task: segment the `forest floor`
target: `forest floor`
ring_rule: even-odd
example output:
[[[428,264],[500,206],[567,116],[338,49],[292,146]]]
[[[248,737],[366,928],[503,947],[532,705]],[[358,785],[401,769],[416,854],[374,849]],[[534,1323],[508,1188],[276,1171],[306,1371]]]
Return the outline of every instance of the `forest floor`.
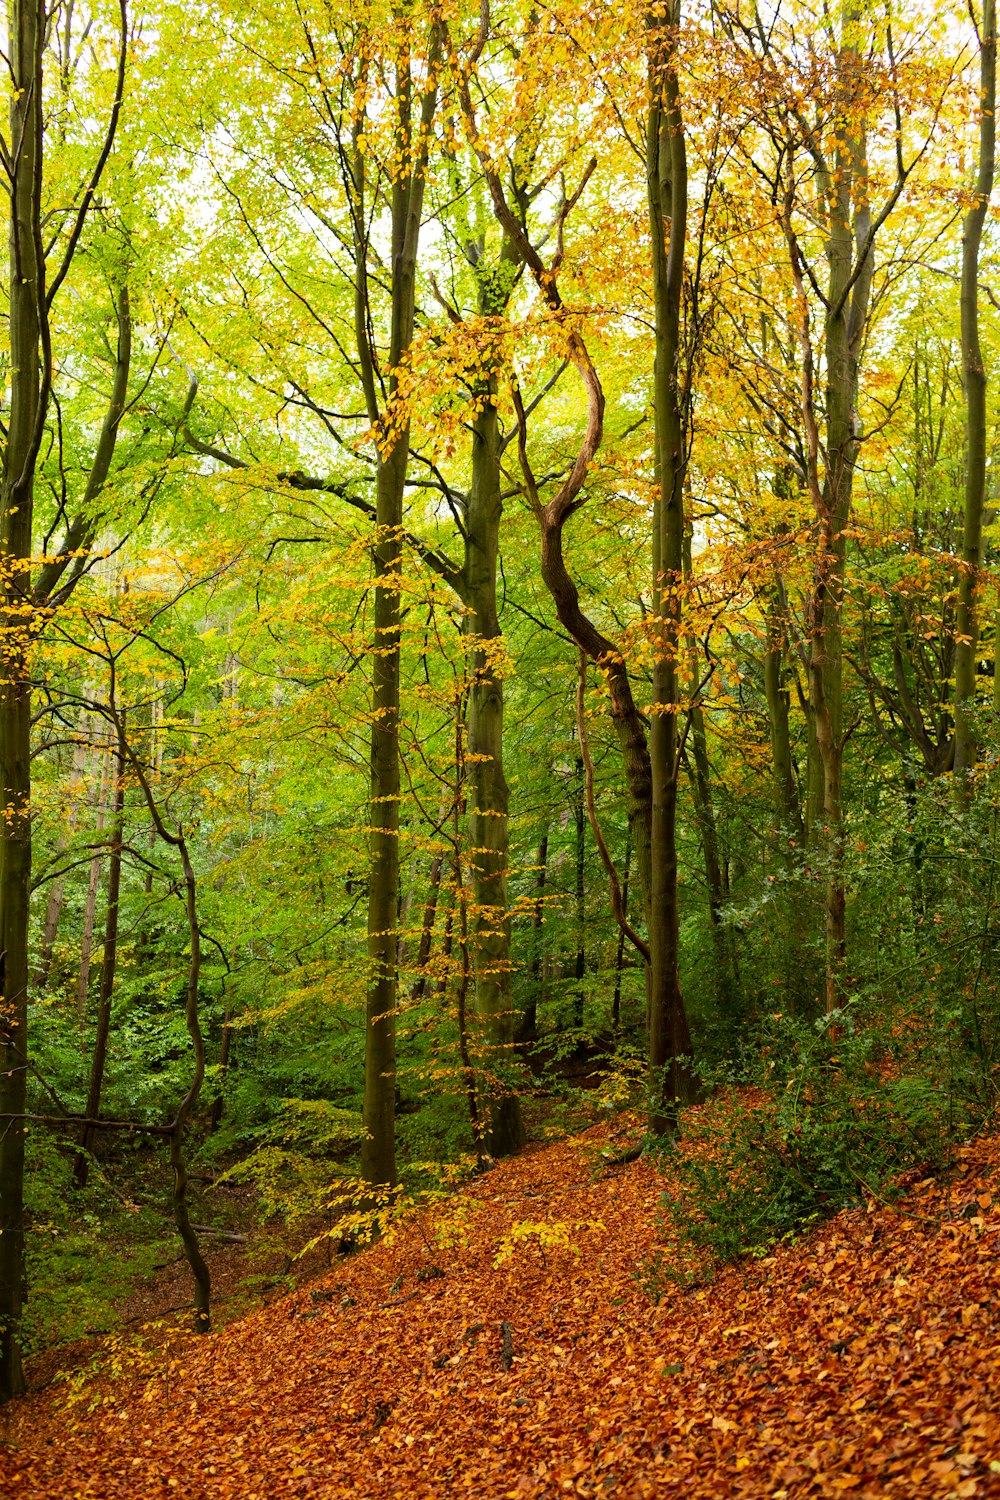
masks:
[[[168,1497],[256,1500],[474,1496],[755,1497],[1000,1497],[1000,1137],[983,1138],[960,1149],[948,1178],[915,1182],[893,1207],[873,1201],[841,1214],[799,1239],[686,1288],[663,1275],[661,1256],[669,1249],[658,1206],[669,1181],[669,1160],[612,1164],[638,1131],[618,1120],[499,1165],[436,1207],[413,1214],[396,1234],[277,1302],[228,1323],[210,1337],[113,1338],[103,1346],[103,1362],[7,1407],[0,1419],[0,1495],[36,1500]]]

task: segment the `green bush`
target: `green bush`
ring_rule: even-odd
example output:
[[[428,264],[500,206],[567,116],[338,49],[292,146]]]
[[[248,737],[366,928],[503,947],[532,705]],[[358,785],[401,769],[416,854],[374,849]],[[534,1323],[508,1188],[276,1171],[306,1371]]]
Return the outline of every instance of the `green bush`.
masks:
[[[663,1255],[652,1279],[697,1277],[745,1254],[762,1254],[815,1219],[829,1215],[868,1194],[889,1200],[898,1190],[900,1178],[910,1170],[935,1171],[947,1164],[954,1139],[971,1134],[988,1119],[995,1096],[994,1081],[978,1048],[969,1045],[969,1023],[962,1006],[925,1005],[908,1013],[859,1000],[812,1023],[783,1015],[772,1017],[760,1039],[758,1075],[683,1116],[683,1138],[671,1161],[672,1189],[665,1198],[666,1218],[678,1246],[674,1265]]]

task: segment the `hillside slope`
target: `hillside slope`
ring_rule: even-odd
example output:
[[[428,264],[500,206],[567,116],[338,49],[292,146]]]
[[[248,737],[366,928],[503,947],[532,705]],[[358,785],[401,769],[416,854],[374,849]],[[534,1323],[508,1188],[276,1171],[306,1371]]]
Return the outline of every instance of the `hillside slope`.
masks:
[[[187,1347],[181,1356],[121,1385],[91,1417],[50,1391],[22,1402],[8,1417],[0,1459],[0,1493],[24,1500],[171,1496],[281,1500],[287,1497],[606,1496],[851,1496],[1000,1497],[1000,1140],[991,1137],[962,1148],[950,1184],[919,1183],[897,1208],[858,1207],[766,1259],[730,1269],[694,1291],[670,1287],[656,1306],[648,1294],[650,1260],[663,1239],[657,1211],[664,1181],[648,1161],[600,1171],[608,1126],[558,1145],[534,1150],[476,1180],[442,1210],[411,1223],[398,1241],[361,1254],[319,1283]]]

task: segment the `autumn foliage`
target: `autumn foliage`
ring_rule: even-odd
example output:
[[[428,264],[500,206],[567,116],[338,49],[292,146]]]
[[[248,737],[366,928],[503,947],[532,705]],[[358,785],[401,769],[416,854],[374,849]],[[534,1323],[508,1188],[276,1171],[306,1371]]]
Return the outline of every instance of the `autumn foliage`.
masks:
[[[6,0],[0,386],[0,1492],[18,1498],[389,1496],[967,1497],[1000,1494],[996,1266],[1000,1156],[1000,359],[995,0],[294,0]],[[130,1316],[184,1266],[165,1317]]]

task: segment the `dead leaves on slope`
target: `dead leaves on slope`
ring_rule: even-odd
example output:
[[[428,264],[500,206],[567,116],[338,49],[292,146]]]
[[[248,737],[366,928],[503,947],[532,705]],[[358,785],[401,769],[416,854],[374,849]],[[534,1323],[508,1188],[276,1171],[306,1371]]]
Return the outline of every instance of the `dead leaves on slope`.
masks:
[[[965,1147],[952,1184],[919,1183],[897,1210],[871,1204],[842,1215],[803,1241],[688,1292],[675,1287],[654,1307],[646,1291],[664,1180],[645,1158],[598,1182],[591,1171],[609,1136],[602,1126],[575,1141],[527,1154],[467,1186],[438,1225],[412,1223],[396,1240],[359,1256],[326,1282],[246,1318],[177,1357],[169,1391],[154,1377],[116,1388],[117,1404],[88,1418],[59,1407],[52,1393],[23,1403],[0,1464],[0,1491],[28,1500],[179,1496],[192,1500],[370,1497],[662,1497],[931,1497],[935,1500],[1000,1495],[1000,1140]]]

